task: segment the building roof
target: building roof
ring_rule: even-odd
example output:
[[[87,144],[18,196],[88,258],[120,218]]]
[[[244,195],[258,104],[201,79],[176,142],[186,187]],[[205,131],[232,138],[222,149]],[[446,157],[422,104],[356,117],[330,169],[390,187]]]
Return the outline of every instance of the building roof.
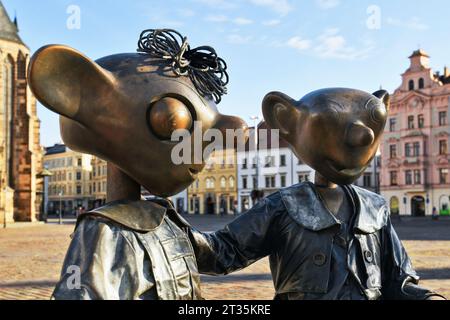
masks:
[[[14,21],[16,22],[12,22],[6,10],[1,1],[0,2],[0,39],[11,41],[24,45],[18,33],[19,31],[17,25],[17,20]]]
[[[420,49],[416,50],[415,50],[411,56],[408,58],[411,58],[419,56],[428,57],[428,58],[430,57],[424,50]]]
[[[51,155],[64,153],[67,151],[67,147],[63,144],[55,144],[54,146],[48,147],[45,148],[45,155]]]

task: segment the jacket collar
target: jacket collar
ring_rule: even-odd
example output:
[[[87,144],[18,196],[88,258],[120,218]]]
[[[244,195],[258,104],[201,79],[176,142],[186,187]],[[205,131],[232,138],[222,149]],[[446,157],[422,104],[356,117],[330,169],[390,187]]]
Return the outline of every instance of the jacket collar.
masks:
[[[280,190],[282,200],[290,216],[298,223],[307,229],[314,231],[321,231],[341,224],[325,205],[314,184],[310,182],[307,182],[284,189]],[[387,216],[387,208],[384,199],[378,195],[358,187],[354,186],[346,186],[345,188],[352,193],[352,197],[355,201],[357,215],[354,226],[356,232],[365,233],[373,233],[379,230],[386,224]]]
[[[115,201],[80,216],[77,222],[77,226],[81,221],[81,220],[89,216],[96,216],[108,219],[135,231],[142,232],[149,232],[154,230],[159,227],[162,223],[167,211],[172,208],[163,206],[162,204],[150,201]]]

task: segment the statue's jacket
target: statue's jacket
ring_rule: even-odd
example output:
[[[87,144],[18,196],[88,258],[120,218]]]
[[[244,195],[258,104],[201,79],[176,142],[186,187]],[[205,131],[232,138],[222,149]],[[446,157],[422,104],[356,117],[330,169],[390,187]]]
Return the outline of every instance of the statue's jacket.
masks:
[[[142,201],[131,202],[127,201],[114,202],[79,217],[64,263],[60,279],[53,293],[53,298],[60,300],[181,300],[201,299],[200,290],[200,281],[194,252],[186,229],[190,226],[182,217],[178,215],[169,202],[161,200],[160,202]]]
[[[253,208],[220,231],[213,233],[202,233],[194,229],[191,230],[191,238],[196,252],[199,272],[212,275],[227,274],[243,268],[266,256],[270,256],[270,265],[276,292],[276,299],[339,299],[328,294],[333,291],[331,278],[338,276],[333,273],[333,248],[341,224],[326,207],[314,185],[308,182],[283,189],[261,201]],[[354,222],[350,231],[351,239],[347,244],[347,254],[342,258],[351,279],[361,294],[361,299],[375,300],[380,299],[424,299],[436,294],[418,286],[419,277],[413,269],[409,258],[391,223],[389,209],[384,199],[376,194],[355,186],[346,186],[354,195],[356,209]]]

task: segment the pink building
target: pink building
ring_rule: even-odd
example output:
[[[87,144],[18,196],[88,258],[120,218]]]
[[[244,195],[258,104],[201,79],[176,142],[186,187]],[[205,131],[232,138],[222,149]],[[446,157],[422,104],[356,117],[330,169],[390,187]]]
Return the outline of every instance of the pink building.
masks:
[[[416,50],[409,58],[411,62],[409,69],[402,75],[402,84],[392,95],[390,114],[382,144],[382,165],[380,177],[381,194],[390,202],[391,210],[393,214],[420,216],[432,214],[434,207],[440,214],[448,214],[450,198],[450,155],[449,151],[450,129],[450,70],[445,68],[444,73],[434,72],[429,66],[429,56],[422,50]]]

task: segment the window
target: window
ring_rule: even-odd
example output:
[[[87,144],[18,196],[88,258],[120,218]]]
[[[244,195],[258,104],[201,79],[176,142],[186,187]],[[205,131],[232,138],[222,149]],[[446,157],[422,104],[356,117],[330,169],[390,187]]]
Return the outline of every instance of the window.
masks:
[[[248,185],[247,187],[247,177],[243,177],[242,179],[242,183],[243,189],[247,189]]]
[[[77,160],[77,166],[80,167],[82,166],[82,160],[83,159],[79,158]]]
[[[442,155],[446,155],[448,152],[448,147],[447,140],[440,140],[439,143],[439,154]]]
[[[298,175],[298,182],[300,183],[309,181],[309,174],[307,173],[301,173],[299,174]]]
[[[81,172],[77,172],[76,175],[76,179],[77,181],[81,181],[82,179],[82,173]]]
[[[420,170],[414,170],[414,182],[415,184],[419,184],[423,183],[420,181],[422,180],[421,178],[421,174]]]
[[[266,168],[273,167],[274,167],[275,159],[273,156],[267,156],[265,160],[265,166]]]
[[[396,118],[390,118],[389,123],[389,128],[390,132],[395,132],[396,130],[396,126],[397,122]]]
[[[406,172],[405,170],[405,184],[408,185],[412,185],[412,172],[411,170],[407,170]]]
[[[368,174],[364,174],[363,181],[363,186],[367,188],[367,187],[371,187],[372,185],[372,177],[370,173],[366,173]]]
[[[275,188],[276,183],[275,182],[275,176],[266,176],[265,179],[266,188]]]
[[[20,52],[18,56],[17,65],[17,78],[20,79],[26,79],[26,59],[21,52]]]
[[[220,185],[222,189],[225,189],[226,187],[227,182],[225,177],[222,177],[220,180]]]
[[[439,112],[439,126],[443,126],[447,125],[447,112],[445,111],[441,111],[443,112]]]
[[[255,176],[253,176],[253,188],[256,189],[259,187],[258,178]]]
[[[440,184],[447,184],[448,182],[448,177],[449,169],[439,169],[439,172]]]
[[[407,157],[411,157],[411,145],[410,143],[406,143],[405,146],[405,156]]]
[[[414,82],[415,81],[411,80],[409,82],[409,91],[415,90],[414,89]]]
[[[419,80],[419,89],[423,89],[425,87],[424,80],[425,79],[421,78]]]
[[[408,129],[414,129],[414,116],[408,116]]]
[[[398,175],[396,171],[391,171],[390,174],[390,185],[393,186],[397,186],[398,184]]]
[[[303,163],[304,162],[300,159],[298,159],[298,165],[302,165]]]
[[[13,166],[13,159],[12,155],[14,146],[11,142],[11,138],[13,130],[13,121],[14,99],[14,68],[13,61],[7,58],[3,68],[3,82],[1,85],[3,90],[2,99],[3,102],[0,111],[3,115],[3,122],[0,126],[3,132],[0,136],[3,136],[4,150],[4,156],[6,160],[6,170],[5,175],[8,186],[13,186],[14,182],[14,177],[12,168]]]
[[[395,145],[390,145],[390,159],[398,158],[397,157],[397,146]]]
[[[280,183],[282,188],[285,188],[286,186],[286,177],[285,175],[281,175],[280,178]]]
[[[234,177],[230,177],[229,180],[229,186],[230,188],[234,188],[235,186],[235,181]]]
[[[247,158],[244,158],[243,161],[242,165],[242,169],[247,169]]]
[[[280,158],[280,167],[285,167],[286,165],[286,155],[281,155]]]
[[[82,188],[79,184],[76,188],[76,191],[78,195],[82,194]]]
[[[253,160],[253,162],[252,167],[255,168],[257,167],[258,160],[256,156]]]
[[[415,142],[413,145],[413,156],[418,157],[416,156],[420,156],[420,144],[419,142]]]
[[[418,118],[418,128],[424,128],[424,117],[423,115],[419,115]]]

